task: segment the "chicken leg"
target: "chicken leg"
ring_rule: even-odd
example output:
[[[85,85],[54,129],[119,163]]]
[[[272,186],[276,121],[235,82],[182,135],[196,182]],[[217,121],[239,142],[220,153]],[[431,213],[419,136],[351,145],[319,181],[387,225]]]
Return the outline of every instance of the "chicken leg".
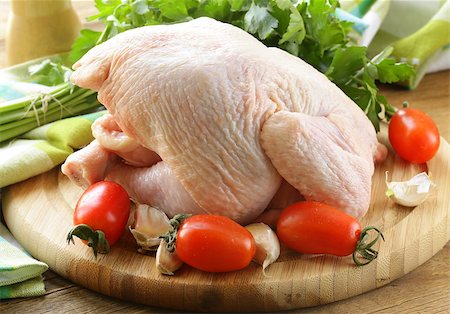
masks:
[[[285,180],[295,187],[308,200],[313,200],[323,202],[341,209],[356,217],[362,216],[369,205],[370,199],[370,184],[374,166],[369,160],[356,153],[345,137],[345,132],[328,117],[315,117],[296,112],[280,111],[271,116],[263,126],[261,139],[263,148],[277,170]]]
[[[135,167],[121,163],[117,163],[110,168],[105,179],[116,182],[126,189],[132,199],[142,204],[147,204],[162,210],[171,218],[175,215],[184,213],[189,214],[197,214],[206,213],[192,198],[172,172],[166,163],[162,161],[150,167]]]

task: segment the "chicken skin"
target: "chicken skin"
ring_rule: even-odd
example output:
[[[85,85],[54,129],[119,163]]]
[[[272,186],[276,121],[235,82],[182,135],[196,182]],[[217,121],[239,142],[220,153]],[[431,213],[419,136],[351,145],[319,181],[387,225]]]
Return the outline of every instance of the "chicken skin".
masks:
[[[278,190],[283,179],[297,190],[305,199],[321,201],[338,208],[356,217],[363,216],[369,207],[374,160],[383,158],[386,148],[378,143],[374,128],[361,109],[322,74],[300,59],[276,48],[269,48],[241,29],[209,18],[199,18],[185,23],[144,27],[127,31],[90,50],[74,67],[74,72],[71,79],[76,85],[98,91],[98,98],[111,114],[109,123],[103,124],[104,129],[109,127],[122,134],[124,139],[129,140],[125,153],[116,141],[112,147],[102,147],[123,159],[133,156],[128,164],[112,160],[113,165],[103,172],[104,176],[122,183],[128,191],[172,215],[174,211],[197,212],[225,215],[243,224],[254,221],[267,207]],[[97,141],[106,143],[117,133],[104,131],[96,133]],[[139,158],[131,154],[133,150],[144,157]]]

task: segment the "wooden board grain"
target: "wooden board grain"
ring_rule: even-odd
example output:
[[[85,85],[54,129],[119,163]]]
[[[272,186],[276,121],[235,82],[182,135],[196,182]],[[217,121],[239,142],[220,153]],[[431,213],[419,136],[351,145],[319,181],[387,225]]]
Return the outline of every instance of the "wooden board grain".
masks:
[[[108,255],[94,259],[90,250],[78,241],[75,246],[68,246],[65,242],[65,236],[71,225],[73,208],[82,190],[75,186],[57,169],[8,188],[4,197],[4,217],[11,231],[32,255],[48,263],[52,270],[74,282],[101,293],[123,299],[156,306],[188,310],[213,311],[268,311],[297,308],[329,303],[338,300],[345,299],[382,286],[404,275],[426,261],[441,249],[450,238],[450,147],[444,139],[437,155],[427,166],[437,187],[424,204],[413,209],[397,206],[385,197],[385,170],[389,171],[394,181],[404,180],[425,169],[425,165],[412,165],[401,160],[391,152],[386,161],[378,165],[373,178],[372,201],[368,214],[362,220],[363,225],[374,225],[382,228],[387,241],[380,244],[380,255],[376,261],[364,267],[353,267],[350,257],[340,258],[328,256],[303,256],[285,249],[276,264],[270,266],[265,277],[257,265],[253,265],[242,271],[223,274],[204,273],[185,266],[173,277],[162,276],[156,270],[153,256],[137,254],[133,238],[128,232]]]

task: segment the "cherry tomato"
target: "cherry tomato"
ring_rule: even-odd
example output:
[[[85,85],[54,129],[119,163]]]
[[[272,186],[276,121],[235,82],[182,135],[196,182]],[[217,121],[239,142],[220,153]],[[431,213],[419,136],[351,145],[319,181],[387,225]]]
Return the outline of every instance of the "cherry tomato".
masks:
[[[119,239],[125,230],[126,224],[130,214],[130,202],[128,194],[125,189],[115,182],[105,181],[100,181],[90,186],[81,196],[77,203],[75,208],[73,221],[75,226],[70,232],[67,238],[68,242],[71,241],[73,236],[77,236],[94,249],[94,254],[97,255],[97,249],[102,253],[108,253],[110,245],[114,245]],[[106,243],[103,241],[106,237]]]
[[[311,201],[303,201],[291,205],[283,210],[278,220],[276,233],[281,241],[289,247],[301,253],[308,254],[329,254],[339,256],[346,256],[351,254],[355,251],[361,232],[361,227],[358,221],[351,216],[333,207],[322,203]]]
[[[428,115],[421,111],[409,108],[405,108],[397,111],[393,116],[389,124],[389,140],[393,148],[400,157],[412,163],[425,163],[435,156],[440,144],[440,138],[438,129],[435,123]]]
[[[225,272],[238,270],[244,268],[250,263],[256,252],[256,245],[253,237],[250,232],[240,225],[229,218],[223,216],[209,215],[195,215],[184,220],[177,233],[176,244],[176,252],[180,259],[187,264],[197,269],[209,272]]]

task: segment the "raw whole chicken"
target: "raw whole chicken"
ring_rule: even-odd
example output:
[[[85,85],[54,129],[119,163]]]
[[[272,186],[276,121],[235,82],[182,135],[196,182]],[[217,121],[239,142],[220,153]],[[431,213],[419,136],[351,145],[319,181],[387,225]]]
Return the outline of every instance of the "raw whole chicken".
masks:
[[[125,32],[92,49],[75,65],[72,80],[76,85],[98,91],[98,98],[110,112],[92,126],[96,139],[92,144],[69,157],[61,170],[80,185],[88,185],[100,179],[113,180],[123,185],[135,200],[160,208],[170,216],[182,212],[226,215],[243,224],[254,221],[271,203],[283,204],[283,197],[293,201],[302,196],[306,199],[320,201],[335,206],[356,217],[362,216],[368,209],[371,193],[371,180],[374,170],[374,160],[383,159],[387,149],[377,142],[374,128],[360,108],[323,75],[300,59],[276,48],[269,48],[241,29],[209,18],[199,18],[186,23],[143,27]],[[92,163],[91,156],[99,156]],[[97,166],[101,158],[104,166]],[[282,191],[277,193],[283,181]]]

